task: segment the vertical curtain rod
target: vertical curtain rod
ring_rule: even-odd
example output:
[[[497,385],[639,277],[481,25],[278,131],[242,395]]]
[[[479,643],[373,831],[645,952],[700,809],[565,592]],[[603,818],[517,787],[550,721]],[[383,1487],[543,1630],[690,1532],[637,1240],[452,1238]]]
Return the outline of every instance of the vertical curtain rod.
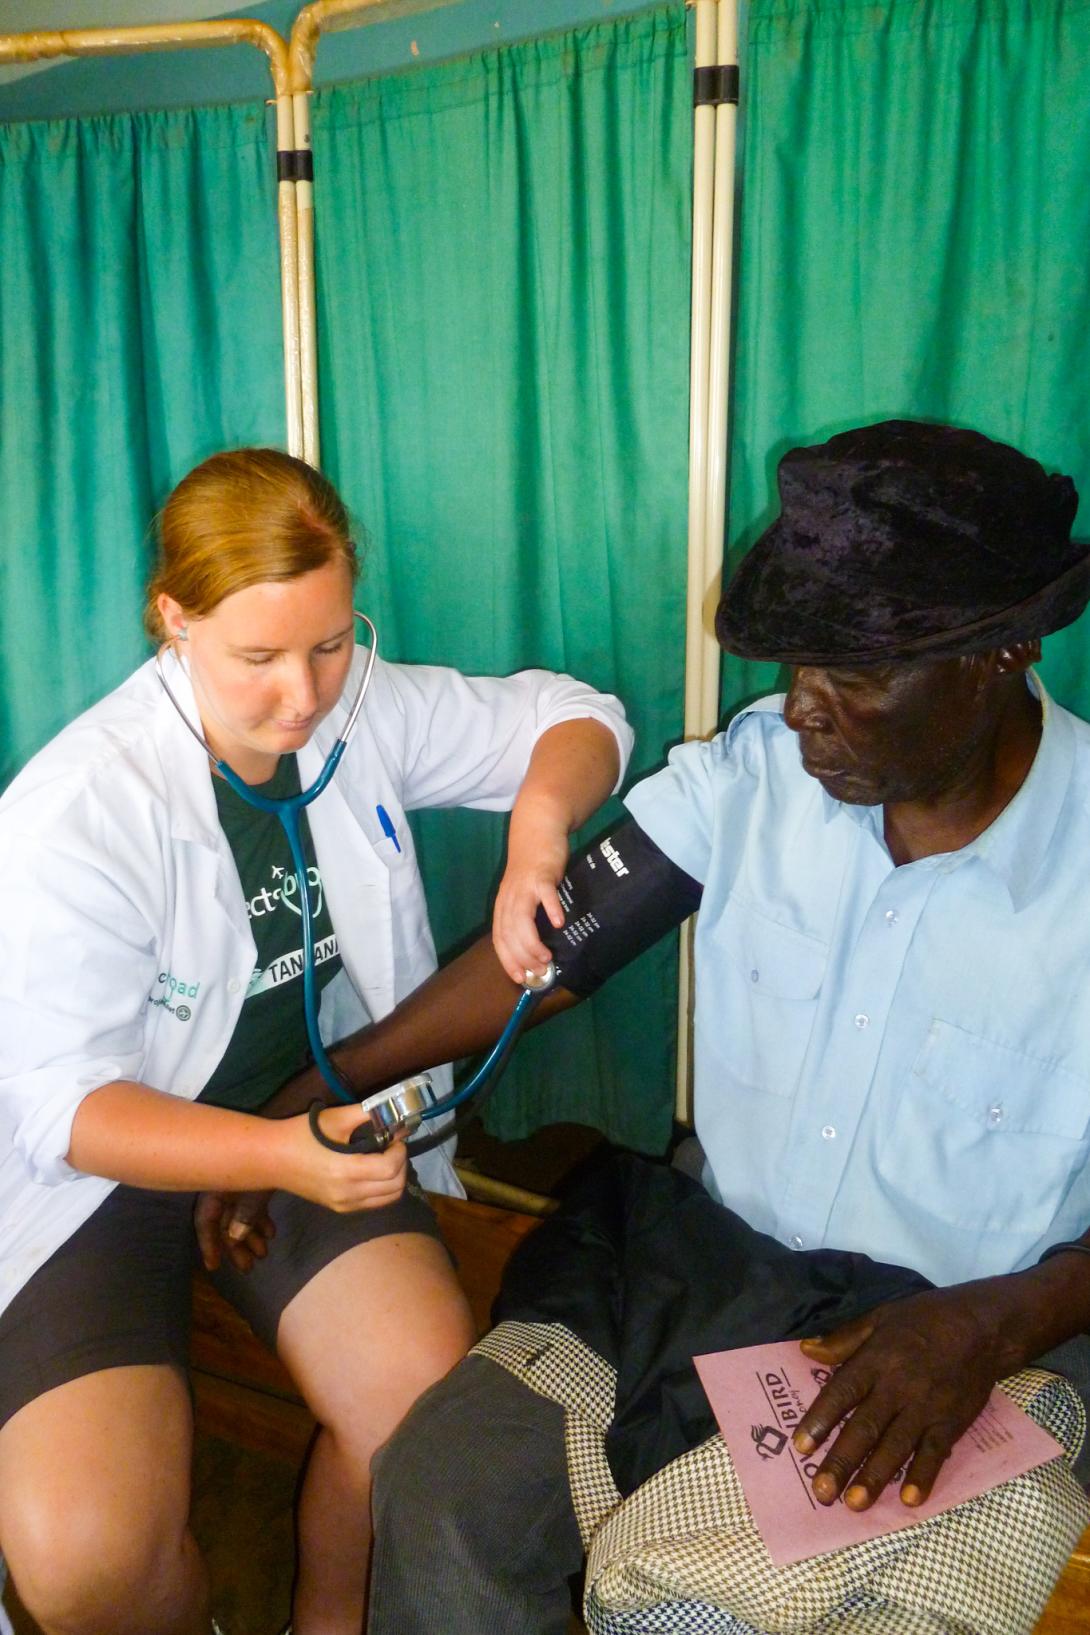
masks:
[[[315,293],[313,168],[309,110],[317,48],[322,34],[451,4],[457,0],[314,0],[298,13],[292,26],[288,49],[288,75],[294,123],[293,145],[297,155],[307,155],[306,172],[296,178],[295,189],[297,244],[298,334],[303,457],[317,467],[320,460],[317,363],[317,322]]]
[[[711,624],[722,581],[726,501],[736,137],[738,0],[686,0],[695,9],[694,114],[688,554],[683,735],[687,739],[706,738],[716,730],[719,716],[720,655]],[[674,1113],[679,1122],[692,1122],[693,924],[691,920],[681,929],[679,953],[678,1032]]]

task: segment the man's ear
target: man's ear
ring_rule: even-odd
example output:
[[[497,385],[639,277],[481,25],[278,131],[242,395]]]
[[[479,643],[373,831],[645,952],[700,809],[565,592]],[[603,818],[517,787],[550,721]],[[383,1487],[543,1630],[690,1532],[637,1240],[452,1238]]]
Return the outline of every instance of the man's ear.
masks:
[[[995,651],[996,673],[1012,675],[1022,673],[1041,660],[1041,643],[1039,638],[1009,643]]]

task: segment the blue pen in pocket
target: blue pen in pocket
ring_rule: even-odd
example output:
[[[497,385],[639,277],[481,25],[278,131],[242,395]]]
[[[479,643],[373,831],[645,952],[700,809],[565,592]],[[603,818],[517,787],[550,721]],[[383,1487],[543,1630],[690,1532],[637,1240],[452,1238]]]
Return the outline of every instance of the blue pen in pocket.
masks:
[[[376,811],[384,836],[392,842],[396,851],[400,854],[402,849],[399,842],[394,824],[384,806],[380,804],[376,806]]]

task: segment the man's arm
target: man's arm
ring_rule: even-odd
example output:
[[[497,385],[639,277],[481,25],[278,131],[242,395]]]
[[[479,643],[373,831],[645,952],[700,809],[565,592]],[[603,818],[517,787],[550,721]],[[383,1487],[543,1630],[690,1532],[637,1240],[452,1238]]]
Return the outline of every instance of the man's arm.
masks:
[[[559,968],[559,983],[535,1006],[529,1026],[575,1004],[697,910],[702,887],[674,863],[629,816],[606,834],[586,844],[570,861],[560,886],[563,926],[548,925],[539,909],[537,925]],[[507,975],[488,938],[482,937],[460,957],[428,979],[384,1018],[331,1048],[330,1056],[359,1097],[434,1065],[488,1049],[498,1037],[523,989]],[[290,1082],[262,1110],[266,1116],[285,1116],[329,1095],[315,1069]]]
[[[426,1068],[491,1048],[523,990],[504,973],[489,936],[483,936],[464,953],[424,982],[386,1017],[359,1030],[329,1050],[331,1058],[359,1099]],[[332,1102],[334,1098],[315,1067],[289,1081],[262,1109],[263,1116],[280,1118],[305,1110],[315,1100]],[[578,996],[558,985],[538,1003],[527,1023],[530,1027],[579,1002]]]
[[[793,1441],[807,1455],[825,1442],[846,1418],[813,1479],[815,1497],[829,1505],[842,1493],[850,1509],[866,1510],[902,1467],[908,1465],[900,1491],[904,1503],[914,1506],[926,1500],[951,1449],[982,1409],[994,1384],[1076,1334],[1090,1331],[1090,1254],[1064,1250],[1025,1271],[924,1292],[883,1306],[828,1335],[801,1342],[806,1356],[837,1369],[797,1428]],[[1090,1248],[1090,1231],[1082,1241]]]

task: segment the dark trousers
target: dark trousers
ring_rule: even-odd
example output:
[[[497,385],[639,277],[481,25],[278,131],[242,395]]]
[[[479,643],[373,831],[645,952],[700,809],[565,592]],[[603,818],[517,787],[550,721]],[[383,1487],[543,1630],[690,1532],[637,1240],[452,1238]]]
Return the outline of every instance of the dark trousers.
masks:
[[[564,1439],[564,1409],[536,1393],[489,1359],[471,1356],[421,1398],[374,1463],[375,1546],[368,1635],[566,1635],[571,1605],[568,1579],[582,1568],[583,1550],[569,1492]]]

